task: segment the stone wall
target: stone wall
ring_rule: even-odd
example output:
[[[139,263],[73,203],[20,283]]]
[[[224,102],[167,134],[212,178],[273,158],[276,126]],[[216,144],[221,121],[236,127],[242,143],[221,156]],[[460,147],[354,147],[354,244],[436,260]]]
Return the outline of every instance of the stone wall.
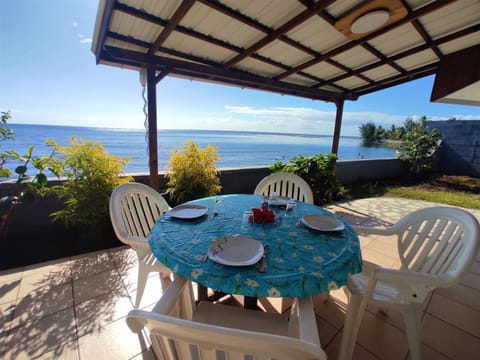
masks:
[[[427,121],[426,125],[431,128],[437,128],[442,134],[442,145],[437,155],[437,169],[441,172],[446,174],[459,175],[480,176],[480,120],[451,120],[447,121]]]

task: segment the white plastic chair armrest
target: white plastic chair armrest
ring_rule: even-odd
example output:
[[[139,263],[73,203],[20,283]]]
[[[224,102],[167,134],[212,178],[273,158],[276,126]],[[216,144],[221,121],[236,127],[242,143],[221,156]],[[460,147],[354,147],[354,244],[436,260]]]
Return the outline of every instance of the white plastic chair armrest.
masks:
[[[430,286],[438,286],[444,283],[444,276],[437,276],[423,273],[392,269],[378,267],[374,270],[373,275],[376,279],[387,282],[392,282],[408,284],[420,284]]]
[[[188,282],[184,277],[176,276],[174,280],[166,290],[151,312],[135,309],[130,311],[126,320],[128,325],[132,332],[138,333],[147,325],[147,321],[144,317],[155,316],[155,314],[166,315],[170,315],[178,304],[180,298],[182,297]]]
[[[166,315],[170,315],[172,311],[178,303],[180,298],[183,296],[183,292],[187,289],[184,288],[188,285],[188,280],[182,277],[177,275],[174,280],[169,286],[163,294],[161,298],[152,310],[153,313],[163,314]]]

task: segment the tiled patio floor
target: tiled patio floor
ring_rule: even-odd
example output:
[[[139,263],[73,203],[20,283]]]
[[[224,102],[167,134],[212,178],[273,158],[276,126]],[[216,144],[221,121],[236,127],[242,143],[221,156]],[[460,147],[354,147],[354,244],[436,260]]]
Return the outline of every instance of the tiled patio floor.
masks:
[[[133,306],[136,284],[136,262],[134,253],[125,246],[70,258],[0,272],[0,359],[154,359],[147,340],[131,333],[125,322],[125,316]],[[449,289],[436,290],[427,302],[423,319],[423,359],[476,359],[480,351],[480,255],[461,283]],[[390,313],[388,318],[370,307],[363,321],[354,355],[354,359],[409,359],[407,343],[401,319],[398,314]],[[393,223],[406,213],[422,207],[434,206],[430,203],[388,198],[374,198],[340,203],[327,207],[353,224],[376,225]],[[346,305],[343,290],[332,291],[327,303],[318,297],[315,302],[320,339],[330,359],[336,359],[340,342]],[[387,266],[397,266],[395,241],[378,240],[371,237],[361,239],[363,258]],[[149,279],[141,307],[150,307],[160,296],[160,280],[154,273]],[[278,301],[271,301],[272,309],[282,308]],[[472,212],[480,219],[480,211]]]

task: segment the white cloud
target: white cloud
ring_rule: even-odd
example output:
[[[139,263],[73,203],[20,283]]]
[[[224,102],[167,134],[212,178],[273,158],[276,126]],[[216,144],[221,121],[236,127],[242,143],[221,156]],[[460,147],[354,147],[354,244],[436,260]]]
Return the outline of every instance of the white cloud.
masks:
[[[74,21],[73,23],[72,21],[72,25],[74,28],[78,27],[78,23]]]
[[[83,34],[78,32],[77,37],[80,38],[80,43],[91,43],[92,41],[92,39],[88,37],[87,37]]]
[[[224,107],[235,121],[231,125],[237,128],[239,119],[243,120],[239,123],[245,125],[244,129],[254,127],[262,131],[310,133],[315,134],[332,134],[336,115],[336,111],[328,111],[302,107],[288,107],[256,108],[241,106],[232,106],[228,105]],[[388,128],[393,124],[397,125],[401,125],[407,117],[406,115],[394,115],[376,112],[344,112],[342,120],[342,135],[347,136],[359,136],[358,126],[370,121],[382,126]]]

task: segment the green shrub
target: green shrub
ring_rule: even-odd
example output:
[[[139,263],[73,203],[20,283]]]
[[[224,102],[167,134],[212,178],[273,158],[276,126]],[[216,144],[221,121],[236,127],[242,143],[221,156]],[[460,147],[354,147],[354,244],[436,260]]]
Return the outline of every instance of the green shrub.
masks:
[[[417,175],[432,167],[435,152],[439,148],[442,135],[437,129],[430,129],[425,126],[426,117],[422,117],[417,123],[413,122],[409,129],[404,136],[403,141],[399,149],[398,158],[407,162],[410,164],[410,174]]]
[[[49,164],[52,171],[59,176],[67,178],[62,183],[45,189],[42,194],[53,194],[65,201],[65,208],[51,214],[54,220],[62,220],[67,227],[74,226],[80,227],[84,235],[96,237],[110,224],[108,206],[111,193],[116,186],[132,180],[129,176],[123,178],[119,176],[129,159],[115,156],[108,154],[100,143],[71,137],[68,146],[61,146],[53,140],[47,140],[46,144],[54,149],[55,153]]]
[[[333,174],[333,170],[337,157],[334,153],[326,154],[320,154],[312,156],[306,156],[300,155],[291,159],[289,164],[285,164],[281,162],[276,163],[269,168],[274,172],[292,172],[302,177],[308,183],[312,190],[316,204],[323,204],[339,198],[346,192],[343,186]]]
[[[167,176],[168,181],[167,184],[170,198],[174,203],[179,203],[207,196],[211,196],[217,194],[221,190],[219,174],[216,168],[216,162],[219,158],[215,147],[210,145],[202,149],[191,140],[183,142],[182,149],[175,147],[171,152],[170,158],[167,164],[168,171]]]

